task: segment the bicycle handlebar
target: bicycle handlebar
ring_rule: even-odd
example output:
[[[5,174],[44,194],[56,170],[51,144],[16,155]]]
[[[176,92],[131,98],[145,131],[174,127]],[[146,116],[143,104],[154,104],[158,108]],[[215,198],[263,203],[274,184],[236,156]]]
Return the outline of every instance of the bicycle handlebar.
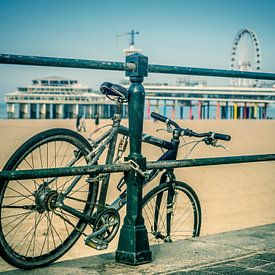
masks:
[[[154,112],[152,112],[151,115],[151,117],[155,119],[165,123],[168,124],[172,125],[177,128],[181,128],[180,127],[177,123],[166,117]]]
[[[214,139],[220,140],[229,141],[231,140],[231,136],[229,135],[218,133],[213,132],[199,133],[193,132],[192,130],[188,129],[179,128],[181,129],[181,134],[182,136],[199,137],[212,137]]]
[[[226,141],[230,141],[231,140],[231,136],[229,135],[217,133],[214,133],[214,139],[218,139]]]
[[[169,122],[169,119],[167,118],[166,117],[154,112],[151,112],[151,117],[165,123],[166,123],[168,119]]]
[[[172,125],[177,129],[181,130],[181,134],[182,136],[199,137],[211,137],[214,139],[220,140],[229,141],[231,140],[231,136],[229,135],[218,133],[211,132],[203,133],[197,133],[189,129],[185,128],[181,128],[177,123],[166,117],[154,112],[152,112],[151,115],[153,118],[165,123],[169,125]]]

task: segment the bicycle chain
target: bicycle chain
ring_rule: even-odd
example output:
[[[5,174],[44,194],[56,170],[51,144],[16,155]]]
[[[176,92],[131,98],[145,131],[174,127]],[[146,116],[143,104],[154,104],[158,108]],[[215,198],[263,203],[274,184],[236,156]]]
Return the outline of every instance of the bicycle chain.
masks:
[[[52,210],[54,214],[60,217],[61,219],[65,221],[72,226],[75,230],[79,232],[86,237],[88,236],[88,235],[75,226],[72,222],[60,214],[54,210]]]

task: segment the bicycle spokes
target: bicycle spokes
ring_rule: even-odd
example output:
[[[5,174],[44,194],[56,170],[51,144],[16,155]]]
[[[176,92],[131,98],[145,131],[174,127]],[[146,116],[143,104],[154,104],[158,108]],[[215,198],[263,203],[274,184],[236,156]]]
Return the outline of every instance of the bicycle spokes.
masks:
[[[189,189],[190,187],[187,189],[185,185],[175,184],[174,188],[168,183],[160,185],[146,195],[143,210],[143,214],[149,237],[150,243],[165,242],[169,242],[187,238],[190,237],[195,236],[199,233],[200,223],[200,207],[198,202]]]

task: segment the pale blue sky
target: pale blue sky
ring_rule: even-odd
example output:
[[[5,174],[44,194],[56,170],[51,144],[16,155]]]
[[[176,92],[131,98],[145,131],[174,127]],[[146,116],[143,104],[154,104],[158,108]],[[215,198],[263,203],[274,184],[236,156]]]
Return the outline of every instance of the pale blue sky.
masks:
[[[233,40],[238,30],[242,28],[254,29],[259,38],[262,52],[262,71],[275,72],[275,1],[271,0],[193,0],[145,1],[77,0],[0,0],[0,53],[91,59],[120,61],[124,60],[122,49],[128,47],[128,37],[122,36],[117,42],[116,35],[129,31],[133,28],[140,32],[136,39],[136,46],[142,49],[143,53],[148,56],[150,63],[169,64],[187,66],[221,68],[229,69],[231,48]],[[34,78],[54,75],[73,78],[96,89],[104,81],[119,82],[124,76],[123,72],[112,72],[89,70],[18,66],[12,65],[0,65],[0,99],[3,100],[3,94],[11,91],[17,87],[29,84]],[[163,75],[150,75],[147,81],[166,81],[173,82],[179,76]],[[218,80],[210,78],[208,84],[230,83],[228,79]]]

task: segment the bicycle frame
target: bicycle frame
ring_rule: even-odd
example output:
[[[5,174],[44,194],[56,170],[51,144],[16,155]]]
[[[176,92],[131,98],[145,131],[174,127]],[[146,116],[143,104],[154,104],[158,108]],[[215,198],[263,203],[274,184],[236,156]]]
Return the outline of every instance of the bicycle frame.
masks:
[[[113,122],[111,129],[108,130],[102,135],[91,143],[94,149],[87,156],[88,165],[96,164],[104,150],[108,147],[108,151],[105,164],[113,163],[118,134],[129,137],[129,128],[121,125],[120,126],[121,118],[119,111],[121,110],[121,106],[118,106],[117,111],[112,118]],[[57,199],[57,203],[59,207],[77,217],[85,220],[90,223],[94,222],[97,213],[106,208],[106,198],[110,181],[110,174],[104,174],[99,178],[102,179],[99,195],[96,205],[98,208],[90,218],[75,209],[64,204],[64,199],[76,185],[78,181],[82,176],[77,176],[75,180],[70,185]],[[147,134],[142,134],[142,142],[168,150],[157,160],[176,160],[179,144],[179,134],[175,130],[171,141],[164,140]],[[107,208],[112,208],[118,211],[126,204],[127,190],[125,190]],[[161,169],[156,169],[151,171],[148,178],[144,182],[143,188],[158,175]],[[162,175],[160,182],[165,181],[167,177],[175,179],[172,168]],[[98,175],[90,175],[89,179],[98,184],[100,180],[91,180]]]

